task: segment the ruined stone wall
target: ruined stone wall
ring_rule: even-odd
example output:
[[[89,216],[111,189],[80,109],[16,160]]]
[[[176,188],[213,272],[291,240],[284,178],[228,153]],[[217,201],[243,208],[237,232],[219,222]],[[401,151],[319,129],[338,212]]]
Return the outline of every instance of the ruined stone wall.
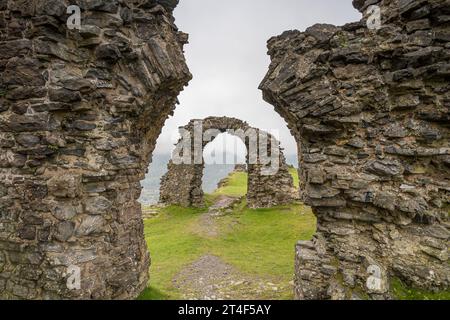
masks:
[[[161,184],[160,200],[162,203],[179,205],[188,207],[192,206],[196,207],[200,207],[204,206],[202,182],[204,167],[203,148],[217,137],[216,136],[209,140],[202,140],[199,151],[194,149],[194,140],[192,139],[190,163],[176,164],[172,159],[168,165],[168,173],[162,177]],[[265,208],[285,204],[292,202],[293,180],[289,172],[283,152],[279,146],[279,142],[275,138],[276,144],[277,156],[279,160],[279,166],[278,170],[269,175],[264,174],[264,169],[271,166],[263,164],[259,159],[254,163],[249,163],[250,158],[247,154],[248,182],[247,205],[251,208]],[[195,124],[202,123],[201,133],[202,137],[209,129],[217,130],[222,133],[226,132],[233,134],[240,130],[241,132],[260,131],[251,127],[245,122],[238,119],[225,117],[212,117],[202,120],[192,120],[189,124],[182,128],[188,132],[192,138],[195,136],[194,129]],[[249,146],[250,140],[246,137],[238,135],[238,138],[242,139],[247,148],[248,152],[252,150]],[[183,140],[180,140],[174,153],[177,155],[182,151],[181,149]],[[201,163],[195,163],[195,152],[200,152]],[[267,149],[271,151],[272,136],[268,135],[268,145]]]
[[[389,280],[397,276],[409,285],[431,290],[449,290],[450,268],[448,259],[450,183],[450,2],[446,0],[396,0],[372,1],[356,0],[353,5],[362,12],[366,12],[367,6],[375,4],[381,7],[382,26],[381,30],[368,30],[365,20],[340,27],[329,25],[315,25],[304,32],[289,31],[268,41],[269,53],[272,59],[269,72],[261,85],[265,97],[286,120],[298,143],[302,197],[313,209],[318,218],[318,233],[313,241],[298,243],[296,263],[296,294],[299,299],[390,298]]]
[[[182,48],[188,37],[177,30],[171,13],[178,0],[72,0],[0,0],[0,298],[47,299],[60,298],[102,299],[135,297],[147,286],[149,257],[144,238],[141,206],[137,201],[141,190],[140,181],[144,178],[157,138],[166,119],[174,109],[178,94],[191,77],[184,60]],[[66,9],[69,4],[78,4],[82,10],[82,30],[68,31]],[[67,283],[69,266],[79,267],[81,272],[81,289],[69,290]]]

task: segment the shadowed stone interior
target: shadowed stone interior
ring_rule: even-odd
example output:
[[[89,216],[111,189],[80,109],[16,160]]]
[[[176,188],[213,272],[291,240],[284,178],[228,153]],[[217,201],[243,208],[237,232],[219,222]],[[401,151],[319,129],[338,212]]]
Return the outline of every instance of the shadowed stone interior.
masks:
[[[201,132],[202,137],[209,130],[216,130],[221,133],[227,132],[240,138],[247,147],[247,151],[258,150],[259,156],[259,141],[253,141],[257,147],[253,150],[249,145],[253,140],[243,134],[253,132],[259,135],[260,130],[250,127],[247,123],[235,118],[221,117],[212,117],[202,120],[193,120],[186,126],[182,128],[193,137],[189,146],[192,150],[189,163],[176,164],[172,159],[168,166],[168,171],[161,181],[161,194],[160,199],[161,203],[200,207],[204,205],[202,182],[204,167],[203,150],[206,145],[214,140],[217,136],[202,140],[199,150],[195,150],[193,138],[195,134],[194,129],[196,124],[202,123]],[[248,181],[247,204],[249,208],[264,208],[291,203],[295,189],[285,158],[277,140],[269,134],[262,132],[260,139],[267,135],[267,149],[270,155],[271,143],[276,143],[275,150],[278,163],[276,170],[272,171],[270,175],[264,173],[264,169],[269,168],[270,164],[263,164],[259,157],[255,163],[249,163],[250,158],[247,154]],[[182,154],[183,138],[177,145],[175,152]],[[195,155],[197,151],[202,163],[195,163]]]

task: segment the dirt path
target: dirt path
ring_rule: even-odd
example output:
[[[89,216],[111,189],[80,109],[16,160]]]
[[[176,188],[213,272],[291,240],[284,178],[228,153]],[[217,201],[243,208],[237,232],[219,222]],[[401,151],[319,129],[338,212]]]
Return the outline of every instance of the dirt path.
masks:
[[[182,269],[172,280],[174,286],[182,295],[183,299],[194,300],[248,300],[271,299],[282,298],[286,296],[286,292],[292,292],[293,285],[278,281],[263,279],[256,276],[244,274],[232,266],[226,263],[219,257],[207,254],[201,257],[196,261]],[[215,238],[220,236],[221,229],[219,227],[218,219],[229,212],[240,199],[223,195],[216,200],[215,204],[211,206],[208,212],[199,217],[195,232],[201,236],[207,238]]]
[[[202,236],[209,238],[214,238],[220,236],[220,230],[216,220],[219,217],[227,213],[226,211],[231,208],[232,208],[234,204],[240,200],[239,198],[231,197],[224,195],[218,198],[214,204],[210,207],[208,212],[200,216],[198,223],[196,227],[196,233]]]
[[[181,292],[184,299],[193,300],[248,300],[271,299],[282,298],[282,294],[287,291],[292,290],[292,285],[267,281],[268,280],[253,276],[244,274],[232,266],[222,261],[219,257],[211,255],[204,255],[196,261],[182,270],[173,280],[173,285]]]

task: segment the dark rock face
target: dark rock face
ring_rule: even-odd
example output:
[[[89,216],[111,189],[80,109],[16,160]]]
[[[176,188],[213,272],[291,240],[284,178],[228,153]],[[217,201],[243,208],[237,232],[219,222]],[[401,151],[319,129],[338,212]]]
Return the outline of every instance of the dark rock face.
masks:
[[[369,5],[380,5],[382,14],[382,28],[377,31],[366,28],[364,21],[339,27],[318,24],[304,32],[290,31],[269,40],[268,46],[272,62],[268,73],[261,86],[265,97],[286,120],[299,145],[302,188],[302,197],[313,209],[318,218],[318,233],[313,242],[300,242],[297,247],[296,272],[296,294],[299,299],[333,299],[356,298],[366,294],[372,298],[390,298],[389,279],[395,275],[413,286],[435,290],[448,290],[450,282],[450,269],[448,261],[450,182],[449,153],[450,84],[449,1],[427,1],[414,0],[394,1],[354,0],[355,7],[364,12]]]
[[[166,119],[174,110],[177,96],[191,77],[184,60],[182,44],[186,41],[186,35],[178,32],[171,13],[178,1],[99,0],[93,1],[37,0],[1,1],[0,9],[0,298],[43,299],[63,298],[88,299],[135,298],[148,283],[149,254],[144,240],[141,207],[137,200],[141,190],[139,181],[143,179],[158,136]],[[82,29],[70,31],[66,26],[68,3],[82,6]],[[81,289],[70,290],[67,284],[69,266],[80,267]]]
[[[277,140],[272,141],[272,136],[268,135],[268,143],[267,150],[271,150],[271,143],[276,143],[276,155],[279,166],[270,174],[264,174],[265,170],[272,165],[265,163],[259,158],[251,162],[252,147],[250,147],[251,139],[239,133],[261,132],[259,130],[251,127],[245,122],[238,119],[225,117],[212,117],[201,120],[193,120],[187,125],[183,129],[190,133],[191,137],[195,137],[195,125],[201,123],[202,137],[208,130],[215,130],[219,133],[227,132],[235,135],[242,140],[247,147],[249,154],[247,158],[248,185],[247,204],[249,208],[266,208],[291,203],[293,199],[294,185],[284,156]],[[202,185],[203,169],[204,171],[203,149],[207,144],[214,140],[215,136],[209,141],[203,141],[200,146],[202,150],[195,150],[192,140],[189,146],[192,150],[190,161],[179,164],[171,160],[168,166],[168,171],[161,181],[160,199],[161,203],[179,205],[189,207],[202,207],[204,203]],[[195,151],[200,154],[201,163],[195,163]],[[182,151],[182,140],[177,144],[176,153]],[[258,149],[257,154],[260,155],[258,142],[254,144]]]

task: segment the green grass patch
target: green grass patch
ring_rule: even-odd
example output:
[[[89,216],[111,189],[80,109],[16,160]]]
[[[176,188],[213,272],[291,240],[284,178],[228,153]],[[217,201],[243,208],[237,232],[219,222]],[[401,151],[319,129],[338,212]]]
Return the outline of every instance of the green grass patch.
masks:
[[[196,232],[200,217],[209,209],[192,209],[173,206],[162,209],[157,217],[145,221],[145,235],[151,253],[152,263],[150,270],[150,287],[142,293],[139,299],[146,300],[155,300],[178,299],[182,297],[173,286],[172,280],[183,268],[204,255],[211,254],[218,256],[244,273],[282,281],[287,284],[293,279],[294,267],[294,250],[297,240],[310,240],[316,230],[316,220],[310,209],[299,204],[268,209],[252,210],[247,208],[244,199],[231,214],[216,219],[221,233],[217,238],[204,238]],[[245,196],[247,189],[247,173],[235,173],[230,177],[228,185],[205,197],[207,206],[211,205],[215,198],[221,195],[236,196]],[[294,293],[290,290],[286,292],[277,292],[276,299],[292,299]]]
[[[290,166],[289,171],[293,178],[294,187],[297,188],[299,188],[299,178],[298,169],[293,167],[291,167]]]
[[[236,266],[242,271],[263,276],[277,276],[281,277],[288,276],[291,280],[294,268],[294,248],[297,240],[310,240],[316,231],[316,219],[310,210],[300,205],[293,205],[288,207],[252,210],[247,208],[226,216],[219,220],[224,235],[219,239],[213,240],[212,247],[213,253],[220,256],[226,261]]]
[[[151,285],[150,290],[146,290],[140,298],[151,297],[157,299],[175,299],[179,297],[171,282],[172,278],[181,270],[183,266],[188,264],[200,257],[203,252],[204,239],[195,235],[192,231],[198,218],[207,209],[192,209],[173,206],[162,209],[160,214],[157,218],[145,220],[145,236],[152,258],[152,264],[150,268],[150,281]]]
[[[293,279],[294,269],[294,250],[297,240],[310,240],[316,231],[316,219],[311,210],[300,205],[291,205],[293,206],[268,209],[251,210],[246,208],[226,216],[219,221],[224,234],[221,238],[211,240],[210,251],[215,255],[219,256],[228,263],[236,267],[243,272],[269,278],[276,278],[283,282],[288,283]],[[293,299],[293,294],[291,290],[282,293],[283,299]]]
[[[138,300],[170,300],[171,296],[158,290],[153,287],[149,287],[143,291],[139,297]]]
[[[398,278],[391,279],[391,289],[396,299],[401,300],[450,300],[450,291],[430,292],[423,290],[419,289],[411,288],[407,286]]]
[[[247,195],[248,186],[248,182],[247,184],[248,177],[247,173],[243,172],[238,172],[229,176],[227,185],[223,187],[216,190],[213,194],[213,196],[226,195],[234,197],[241,197]]]

